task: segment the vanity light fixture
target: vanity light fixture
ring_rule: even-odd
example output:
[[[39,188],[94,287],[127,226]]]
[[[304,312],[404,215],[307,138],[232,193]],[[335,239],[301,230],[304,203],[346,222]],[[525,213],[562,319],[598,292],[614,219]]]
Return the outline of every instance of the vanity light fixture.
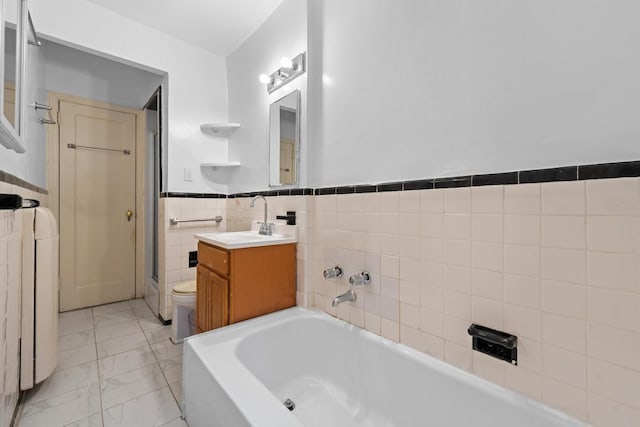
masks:
[[[269,75],[265,74],[261,74],[259,78],[260,82],[267,85],[267,89],[268,93],[271,93],[303,74],[306,70],[306,53],[304,52],[291,59],[284,56],[281,60],[281,68],[280,68]]]
[[[261,83],[266,84],[271,83],[272,81],[271,77],[263,73],[264,74],[260,74],[259,79]]]
[[[289,69],[293,68],[293,63],[291,59],[287,57],[283,57],[282,59],[281,57],[281,66],[284,68],[289,68]]]

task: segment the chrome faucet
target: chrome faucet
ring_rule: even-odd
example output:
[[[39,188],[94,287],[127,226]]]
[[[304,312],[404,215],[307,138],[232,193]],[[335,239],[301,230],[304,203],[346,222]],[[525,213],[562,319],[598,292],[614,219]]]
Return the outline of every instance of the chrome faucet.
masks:
[[[332,302],[332,307],[336,307],[339,304],[345,302],[351,302],[356,301],[357,297],[355,292],[351,289],[348,290],[348,291],[334,298]]]
[[[250,207],[254,207],[256,200],[260,198],[264,201],[264,221],[260,223],[259,234],[264,235],[272,235],[272,223],[267,223],[267,201],[262,195],[257,195],[251,200]]]
[[[370,278],[370,274],[366,271],[362,271],[353,275],[349,277],[349,282],[351,286],[356,286],[365,285],[369,284],[371,280]]]
[[[337,266],[329,268],[328,268],[323,271],[323,276],[325,279],[340,278],[343,276],[343,271],[341,267]]]

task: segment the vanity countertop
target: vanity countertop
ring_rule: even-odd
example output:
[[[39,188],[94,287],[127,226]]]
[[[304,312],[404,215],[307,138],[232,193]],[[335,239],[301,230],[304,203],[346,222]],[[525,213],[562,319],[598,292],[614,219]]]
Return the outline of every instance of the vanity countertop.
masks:
[[[203,242],[226,249],[236,249],[297,243],[297,226],[275,224],[273,227],[273,233],[271,236],[258,234],[258,230],[259,226],[257,222],[253,222],[251,230],[232,232],[204,233],[199,233],[194,235],[195,238]]]

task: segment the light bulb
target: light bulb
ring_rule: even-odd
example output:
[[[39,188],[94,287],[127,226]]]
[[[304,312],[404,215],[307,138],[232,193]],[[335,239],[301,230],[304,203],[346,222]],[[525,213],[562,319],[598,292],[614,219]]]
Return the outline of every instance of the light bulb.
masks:
[[[282,57],[281,60],[281,66],[285,68],[293,68],[293,63],[291,59],[287,57]]]
[[[266,84],[270,83],[271,81],[271,77],[263,73],[264,74],[260,74],[259,79],[261,83]]]

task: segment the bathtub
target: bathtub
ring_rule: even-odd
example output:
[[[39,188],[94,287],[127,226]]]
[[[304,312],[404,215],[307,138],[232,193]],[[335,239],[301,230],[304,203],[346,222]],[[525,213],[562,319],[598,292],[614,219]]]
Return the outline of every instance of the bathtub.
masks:
[[[189,427],[220,426],[228,427],[255,426],[283,427],[294,426],[320,426],[325,427],[348,426],[497,426],[512,427],[581,426],[585,425],[536,401],[488,382],[405,346],[394,343],[323,313],[297,308],[292,308],[186,339],[184,347],[183,412]],[[289,398],[296,407],[291,411],[282,403]]]

